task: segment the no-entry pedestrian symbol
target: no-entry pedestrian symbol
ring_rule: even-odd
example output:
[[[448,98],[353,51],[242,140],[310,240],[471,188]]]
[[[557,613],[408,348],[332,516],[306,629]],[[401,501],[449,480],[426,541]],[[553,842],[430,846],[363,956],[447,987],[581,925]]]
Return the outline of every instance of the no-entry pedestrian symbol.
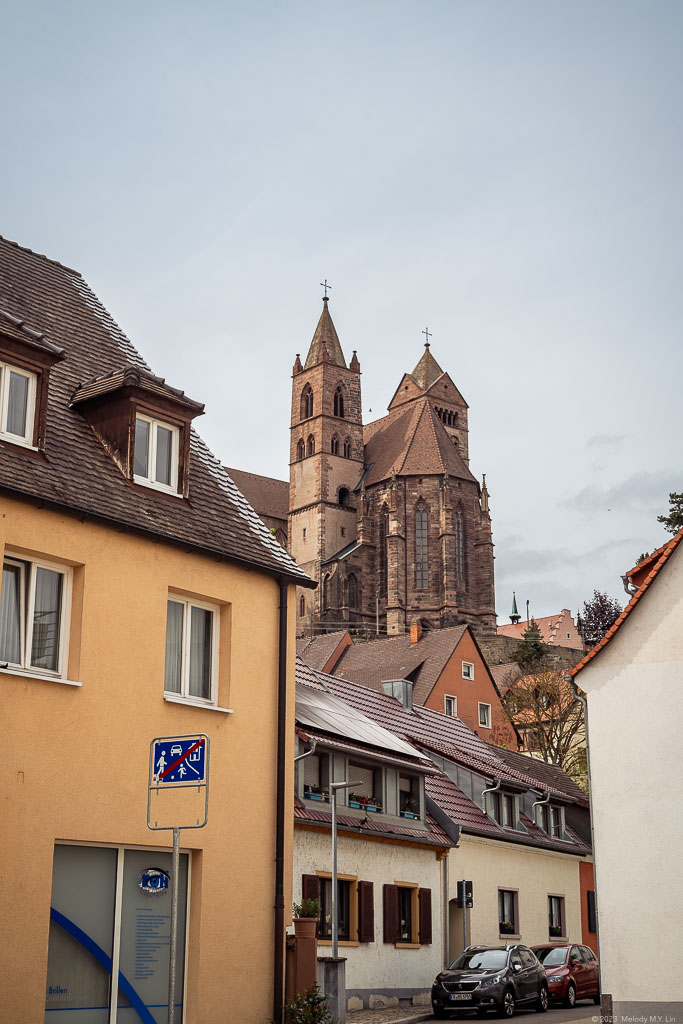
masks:
[[[159,738],[153,741],[151,763],[151,785],[164,786],[177,784],[188,785],[204,783],[206,776],[207,753],[206,737],[201,735],[186,738]]]

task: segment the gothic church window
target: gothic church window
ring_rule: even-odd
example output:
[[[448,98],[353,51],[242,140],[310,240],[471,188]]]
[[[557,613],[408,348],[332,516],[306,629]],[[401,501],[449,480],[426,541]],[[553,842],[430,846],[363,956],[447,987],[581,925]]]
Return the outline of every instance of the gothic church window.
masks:
[[[305,606],[305,599],[303,595],[300,598],[299,607],[299,611],[300,617],[304,617],[306,609]]]
[[[348,603],[349,607],[354,608],[358,607],[358,581],[355,574],[350,574],[348,578]]]
[[[337,436],[338,435],[334,435],[331,440],[331,454],[338,455],[339,451],[339,440]]]
[[[344,418],[344,397],[341,385],[338,385],[335,391],[334,398],[334,417]]]
[[[424,589],[428,587],[427,537],[427,513],[424,501],[420,500],[416,506],[415,519],[415,585],[417,589]]]
[[[388,564],[387,541],[389,521],[389,513],[386,505],[384,505],[380,512],[379,521],[379,588],[380,596],[386,598],[388,591]]]
[[[313,400],[313,392],[310,384],[307,384],[303,390],[301,398],[301,420],[312,417],[314,405]]]
[[[307,454],[310,456],[315,454],[315,440],[312,434],[308,436],[307,445]]]
[[[456,578],[460,583],[465,579],[464,565],[464,536],[463,515],[461,510],[457,510],[455,514],[455,558]]]
[[[305,455],[305,446],[304,442],[302,438],[300,438],[297,444],[297,460],[303,459]]]
[[[351,443],[349,438],[344,439],[343,452],[344,458],[351,458]]]

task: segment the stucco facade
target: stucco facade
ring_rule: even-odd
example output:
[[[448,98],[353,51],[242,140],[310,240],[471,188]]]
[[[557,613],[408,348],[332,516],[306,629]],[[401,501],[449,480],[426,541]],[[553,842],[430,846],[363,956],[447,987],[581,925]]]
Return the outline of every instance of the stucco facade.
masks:
[[[182,847],[189,855],[184,1017],[186,1024],[223,1024],[228,1003],[232,1021],[260,1024],[272,1016],[279,589],[276,578],[51,510],[3,498],[0,537],[3,555],[45,559],[72,569],[71,599],[67,608],[68,680],[78,685],[0,670],[0,708],[6,731],[1,771],[5,799],[0,831],[0,973],[3,979],[0,1019],[17,1024],[36,1024],[45,1012],[53,857],[56,843],[150,850],[150,864],[170,846],[172,833],[149,831],[146,812],[149,747],[152,737],[204,732],[211,740],[211,787],[208,826],[181,834]],[[164,666],[168,591],[214,603],[220,610],[217,708],[200,707],[164,700]],[[288,711],[285,906],[291,908],[293,705]],[[290,587],[288,664],[291,668],[290,693],[294,688],[294,587]],[[69,1006],[69,993],[56,987],[52,1007]],[[260,984],[244,985],[245,963]],[[76,1019],[67,1008],[59,1019]]]
[[[373,883],[374,907],[374,942],[339,942],[339,955],[346,958],[346,980],[348,1008],[397,1005],[399,1000],[409,999],[416,1005],[429,1005],[431,983],[441,968],[442,942],[442,851],[420,848],[407,842],[382,842],[340,836],[338,842],[338,875]],[[431,890],[432,910],[432,943],[409,948],[383,942],[383,885],[397,882],[415,884]],[[301,899],[302,876],[331,871],[331,834],[296,828],[294,835],[294,900]],[[319,941],[318,952],[320,956],[330,955],[330,943]]]
[[[680,878],[683,844],[680,803],[683,775],[680,753],[681,713],[681,680],[683,669],[683,547],[678,536],[677,545],[642,585],[612,636],[576,673],[576,682],[587,694],[598,913],[598,935],[603,999],[610,996],[614,1016],[648,1013],[668,1014],[670,1019],[682,1019],[680,952],[683,945],[683,891]],[[656,743],[643,727],[643,702],[657,715]]]
[[[449,855],[449,951],[451,958],[463,949],[463,911],[455,905],[458,879],[472,880],[474,907],[467,911],[467,944],[485,944],[500,945],[508,941],[521,942],[529,946],[548,942],[548,895],[564,897],[565,917],[565,939],[569,942],[582,942],[579,868],[582,858],[576,856],[462,834],[459,847]],[[516,896],[518,930],[513,934],[501,935],[499,931],[498,889],[514,892]]]

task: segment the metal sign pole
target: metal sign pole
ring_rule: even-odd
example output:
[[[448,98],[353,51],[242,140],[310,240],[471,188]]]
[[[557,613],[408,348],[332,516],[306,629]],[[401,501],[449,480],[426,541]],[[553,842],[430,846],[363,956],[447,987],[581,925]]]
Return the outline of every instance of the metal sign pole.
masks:
[[[334,958],[338,957],[338,910],[337,887],[337,793],[335,788],[331,787],[332,835],[332,867],[331,890],[331,907],[332,955]]]
[[[465,880],[463,880],[462,890],[463,896],[462,900],[463,908],[462,906],[463,918],[463,950],[467,949],[467,909],[466,904],[467,902],[465,894]]]
[[[171,921],[170,944],[169,976],[168,1015],[168,1024],[175,1024],[175,994],[176,982],[177,948],[178,900],[178,889],[180,842],[180,827],[173,827],[173,843],[171,888]]]

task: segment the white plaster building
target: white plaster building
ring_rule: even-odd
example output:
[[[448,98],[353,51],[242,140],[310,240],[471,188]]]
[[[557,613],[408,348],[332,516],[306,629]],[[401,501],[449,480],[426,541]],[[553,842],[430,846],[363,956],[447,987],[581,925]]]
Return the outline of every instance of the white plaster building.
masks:
[[[680,879],[683,856],[681,731],[683,726],[683,531],[626,575],[636,593],[605,638],[572,671],[578,685],[586,694],[598,912],[598,935],[603,1011],[616,1019],[683,1020],[681,957],[683,946],[683,886]]]

